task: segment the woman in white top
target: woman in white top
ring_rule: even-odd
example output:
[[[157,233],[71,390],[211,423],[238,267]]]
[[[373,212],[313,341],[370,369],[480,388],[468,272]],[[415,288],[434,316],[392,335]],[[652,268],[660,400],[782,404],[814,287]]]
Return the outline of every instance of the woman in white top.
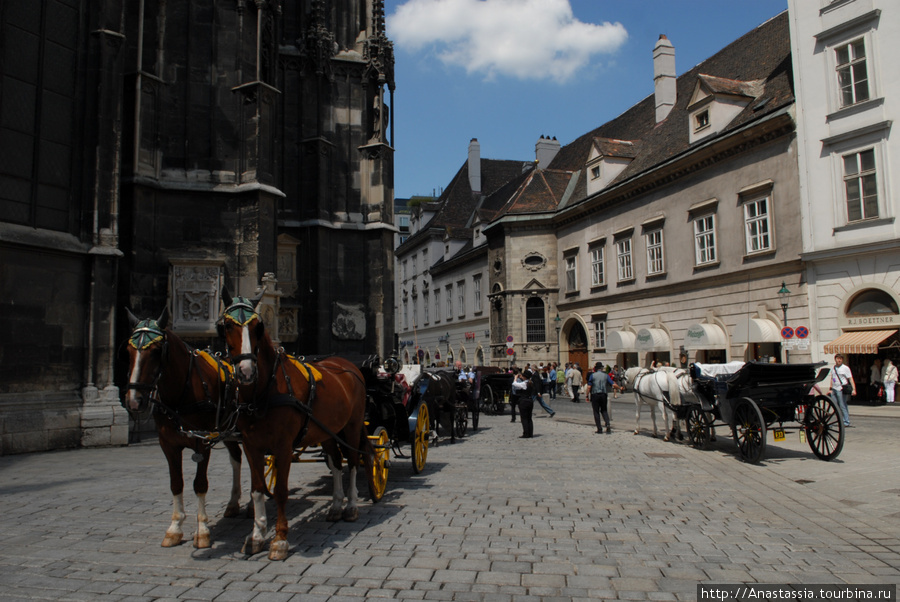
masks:
[[[895,389],[898,379],[898,368],[889,359],[885,359],[882,374],[882,378],[885,394],[886,403],[894,403],[895,399]]]

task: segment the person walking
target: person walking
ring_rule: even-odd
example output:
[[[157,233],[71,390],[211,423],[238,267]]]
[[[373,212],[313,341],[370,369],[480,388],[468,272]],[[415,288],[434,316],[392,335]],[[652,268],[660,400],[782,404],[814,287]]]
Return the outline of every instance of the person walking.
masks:
[[[544,410],[549,414],[551,418],[554,417],[556,412],[545,402],[543,396],[545,391],[544,384],[545,380],[540,373],[534,372],[531,377],[532,393],[535,401],[537,401]]]
[[[882,385],[882,363],[880,359],[876,357],[870,369],[869,382],[869,398],[870,402],[874,402],[883,401],[878,399],[878,393],[879,389]]]
[[[566,377],[564,368],[562,368],[557,365],[556,367],[557,371],[557,395],[561,396],[565,394],[565,389],[564,391]]]
[[[511,387],[509,394],[509,398],[511,414],[511,422],[516,422],[516,417],[520,392],[515,388]],[[516,383],[516,377],[520,375],[520,370],[516,367],[512,367],[511,372],[513,376],[512,384]]]
[[[523,432],[520,438],[533,438],[533,418],[532,418],[534,402],[531,379],[532,374],[529,370],[524,373],[517,373],[512,384],[512,390],[517,392],[517,398],[519,407],[519,411]]]
[[[852,396],[856,394],[856,388],[852,373],[849,367],[843,363],[844,359],[841,354],[836,354],[834,358],[835,365],[832,371],[831,390],[831,396],[840,409],[843,417],[844,426],[851,427],[849,415],[848,403]]]
[[[572,396],[573,398],[571,385],[572,381],[572,373],[574,368],[572,363],[566,363],[565,374],[565,385],[566,395],[571,398]]]
[[[602,370],[602,364],[599,362],[595,364],[593,373],[589,375],[586,387],[586,395],[590,401],[592,407],[593,415],[598,434],[603,433],[604,420],[607,434],[611,433],[610,419],[608,411],[608,391],[610,387],[615,387],[614,381],[611,375]]]
[[[898,380],[898,367],[892,363],[891,359],[885,359],[883,363],[882,378],[884,389],[886,403],[895,403],[895,390]]]
[[[574,403],[580,403],[579,391],[583,382],[583,378],[579,364],[573,364],[572,373],[572,379],[571,383],[573,400]]]
[[[548,371],[548,385],[550,400],[556,400],[557,384],[557,367],[556,363],[552,363]]]

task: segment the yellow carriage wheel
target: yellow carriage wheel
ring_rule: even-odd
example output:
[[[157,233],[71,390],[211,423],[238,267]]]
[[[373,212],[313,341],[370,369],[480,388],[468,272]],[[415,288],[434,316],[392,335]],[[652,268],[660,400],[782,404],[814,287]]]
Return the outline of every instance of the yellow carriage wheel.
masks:
[[[275,459],[273,455],[265,455],[264,476],[264,481],[269,494],[270,496],[274,491],[274,489],[276,480],[277,470],[275,466]]]
[[[372,478],[370,484],[370,494],[373,502],[377,502],[381,500],[386,490],[390,460],[390,439],[386,430],[384,427],[377,427],[373,435],[368,436],[374,449],[372,471]]]
[[[422,403],[419,407],[412,445],[413,459],[413,469],[416,474],[420,473],[424,469],[428,453],[430,430],[430,420],[427,403]]]

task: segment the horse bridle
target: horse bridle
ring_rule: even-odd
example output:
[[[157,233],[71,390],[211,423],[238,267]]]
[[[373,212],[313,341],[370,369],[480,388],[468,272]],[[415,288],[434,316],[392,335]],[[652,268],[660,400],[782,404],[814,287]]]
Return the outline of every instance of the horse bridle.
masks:
[[[237,297],[231,305],[225,309],[224,314],[222,318],[223,322],[227,320],[241,327],[245,326],[252,320],[259,317],[251,301],[243,297]],[[258,341],[257,346],[253,353],[244,353],[234,356],[229,353],[231,361],[235,365],[244,360],[250,360],[255,363],[257,362],[258,350]]]
[[[148,392],[148,399],[153,397],[152,393],[157,389],[158,383],[162,375],[162,369],[168,350],[168,342],[163,331],[155,320],[148,319],[139,322],[128,341],[128,345],[139,351],[143,351],[161,340],[161,360],[152,381],[147,383],[140,382],[136,383],[128,382],[125,389]]]

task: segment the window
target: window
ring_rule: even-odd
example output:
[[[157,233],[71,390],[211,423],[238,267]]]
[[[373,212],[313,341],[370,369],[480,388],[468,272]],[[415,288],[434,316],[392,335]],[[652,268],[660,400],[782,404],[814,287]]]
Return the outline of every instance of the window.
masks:
[[[595,166],[591,168],[591,177],[592,179],[596,179],[600,178],[601,174],[601,170],[600,166]]]
[[[869,88],[867,72],[865,45],[863,39],[859,39],[835,48],[836,62],[836,67],[842,107],[858,103],[869,99]]]
[[[544,304],[540,298],[534,297],[530,297],[526,303],[526,334],[527,342],[532,343],[541,343],[546,341],[545,313]]]
[[[404,329],[407,330],[409,329],[409,324],[408,305],[408,301],[404,299],[403,304],[403,321]]]
[[[566,292],[573,292],[577,291],[576,266],[576,255],[572,255],[565,258],[566,284]]]
[[[606,334],[605,321],[592,321],[594,346],[598,349],[605,349],[606,345]]]
[[[648,275],[656,275],[664,273],[665,270],[663,248],[663,232],[661,228],[647,233],[645,236],[647,251],[647,265]]]
[[[715,220],[715,215],[709,215],[694,220],[695,250],[695,259],[696,265],[702,265],[716,262]]]
[[[482,292],[481,287],[482,281],[482,277],[479,275],[474,277],[473,278],[474,311],[477,313],[482,311]]]
[[[464,316],[466,307],[465,296],[465,291],[466,289],[464,281],[458,281],[456,286],[457,290],[458,305],[458,309],[460,317]]]
[[[617,255],[618,277],[619,281],[633,280],[632,251],[632,242],[630,238],[626,238],[616,242]]]
[[[708,109],[695,115],[695,131],[703,129],[709,126],[710,123],[709,118],[709,113]]]
[[[878,217],[878,201],[875,156],[874,149],[870,149],[860,152],[843,156],[844,183],[846,193],[847,213],[847,221],[851,222]]]
[[[418,273],[418,260],[416,255],[413,255],[412,262],[412,277],[415,277]]]
[[[591,285],[595,287],[605,285],[604,258],[604,248],[598,246],[590,250],[591,264]]]
[[[440,321],[441,317],[441,298],[440,289],[436,288],[434,292],[434,306],[435,320],[436,322]]]
[[[413,326],[414,330],[418,325],[417,310],[417,298],[413,296],[412,307],[412,312]]]
[[[452,319],[453,313],[453,307],[452,286],[448,285],[446,288],[446,319],[448,320]]]
[[[772,249],[770,232],[771,232],[769,212],[769,198],[763,198],[753,201],[744,204],[745,233],[746,241],[746,250],[748,254]]]
[[[424,323],[428,324],[430,320],[429,315],[429,307],[430,301],[428,292],[423,292],[423,313]]]

